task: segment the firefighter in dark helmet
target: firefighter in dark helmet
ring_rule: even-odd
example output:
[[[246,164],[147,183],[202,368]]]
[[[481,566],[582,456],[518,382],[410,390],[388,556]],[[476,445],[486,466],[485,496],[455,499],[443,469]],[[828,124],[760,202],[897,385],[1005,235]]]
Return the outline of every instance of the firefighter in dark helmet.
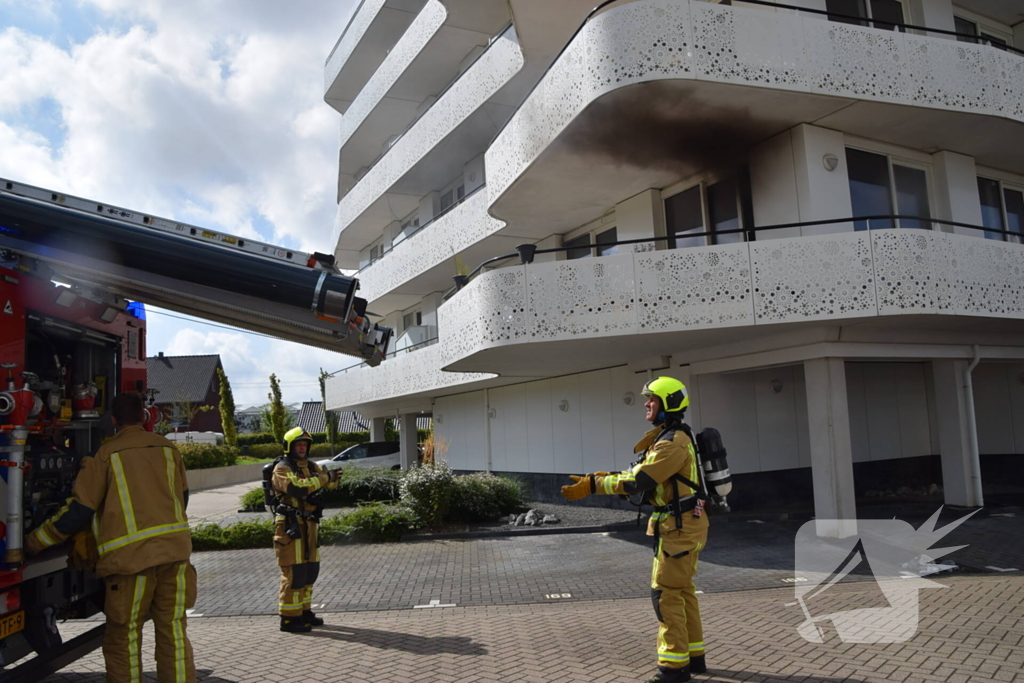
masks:
[[[313,585],[318,577],[320,556],[317,541],[317,532],[321,511],[317,493],[325,489],[337,488],[338,470],[325,471],[308,459],[312,437],[302,429],[296,426],[284,435],[284,455],[274,463],[271,482],[276,496],[274,509],[275,521],[274,547],[281,574],[279,598],[280,630],[288,632],[306,632],[324,623],[311,609]]]
[[[654,426],[635,447],[638,458],[632,467],[617,474],[603,472],[571,477],[575,483],[561,488],[563,496],[571,502],[592,494],[621,495],[644,494],[644,499],[654,506],[647,533],[655,538],[653,567],[651,577],[652,601],[659,622],[658,639],[658,671],[647,683],[673,683],[690,680],[690,674],[706,672],[703,637],[698,601],[693,580],[697,570],[698,556],[707,540],[708,521],[699,484],[698,462],[690,429],[682,420],[689,403],[686,387],[675,378],[659,377],[644,385],[646,417]]]

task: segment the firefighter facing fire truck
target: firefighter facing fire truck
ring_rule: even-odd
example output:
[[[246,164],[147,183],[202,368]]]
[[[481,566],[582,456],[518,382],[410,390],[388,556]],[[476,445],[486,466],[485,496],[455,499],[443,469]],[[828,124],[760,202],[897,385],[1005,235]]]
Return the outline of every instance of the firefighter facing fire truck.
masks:
[[[314,462],[307,459],[313,438],[301,428],[297,427],[284,434],[284,455],[264,471],[269,477],[273,494],[271,502],[275,516],[274,548],[281,573],[279,596],[280,631],[289,632],[307,632],[325,622],[312,611],[312,590],[319,573],[320,559],[317,537],[318,524],[322,514],[320,491],[337,488],[338,470],[324,471]]]
[[[690,680],[690,673],[705,673],[703,633],[697,596],[693,580],[697,570],[698,556],[707,541],[708,524],[692,433],[682,419],[689,400],[685,385],[674,378],[658,377],[644,385],[646,420],[654,425],[634,448],[639,457],[630,469],[617,474],[602,472],[572,477],[574,484],[562,487],[561,492],[568,501],[575,501],[592,494],[644,495],[643,501],[654,506],[647,533],[654,538],[654,559],[651,578],[652,602],[659,622],[658,639],[658,671],[647,683],[676,683]]]
[[[96,548],[96,574],[105,579],[105,602],[106,626],[103,647],[108,682],[133,683],[143,680],[140,650],[143,624],[148,613],[152,616],[155,629],[157,673],[160,682],[194,683],[195,673],[192,647],[186,633],[186,612],[196,601],[196,573],[189,560],[192,547],[186,512],[188,488],[182,457],[174,445],[162,436],[145,431],[142,426],[148,417],[141,394],[124,392],[113,398],[111,412],[116,435],[91,457],[84,458],[68,503],[28,537],[26,547],[31,554],[63,541],[92,524]]]

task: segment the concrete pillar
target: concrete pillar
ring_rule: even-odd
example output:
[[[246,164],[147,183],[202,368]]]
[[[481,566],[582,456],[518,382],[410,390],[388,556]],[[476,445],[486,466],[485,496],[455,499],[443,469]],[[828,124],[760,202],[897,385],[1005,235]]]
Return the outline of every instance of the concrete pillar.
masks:
[[[800,221],[813,221],[848,217],[853,215],[845,150],[845,138],[842,132],[801,123],[791,130],[793,145],[793,152]],[[853,231],[852,223],[838,223],[821,226],[802,228],[801,236],[828,234]],[[824,160],[826,155],[833,155],[837,158],[836,169],[829,171]]]
[[[932,155],[934,172],[936,214],[938,218],[981,226],[982,220],[980,200],[975,162],[971,157],[947,151],[942,151]],[[983,236],[979,231],[956,227],[940,226],[941,231],[977,237]]]
[[[750,151],[749,164],[755,226],[764,226],[797,223],[801,221],[797,185],[796,160],[794,156],[792,131],[788,130],[754,146]],[[800,236],[800,228],[794,227],[763,232],[757,235],[757,240],[776,239]]]
[[[969,441],[968,416],[962,380],[968,364],[966,360],[932,360],[932,366],[935,390],[936,411],[938,415],[938,432],[945,504],[972,507],[979,505],[975,495],[972,479],[973,469]]]
[[[909,16],[905,17],[905,23],[913,24],[946,31],[955,31],[955,26],[952,0],[911,0]],[[927,36],[955,40],[954,36],[939,33],[927,32]]]
[[[410,469],[418,464],[418,434],[416,424],[417,414],[401,414],[400,441],[401,465],[403,470]]]
[[[386,441],[385,428],[386,418],[382,417],[378,418],[373,418],[370,427],[370,442]]]
[[[814,500],[817,534],[823,537],[842,538],[857,534],[852,450],[844,358],[822,358],[804,361],[805,377],[808,401],[808,415]]]
[[[617,239],[622,240],[647,238],[666,235],[664,205],[660,190],[649,189],[616,205],[614,219],[614,224],[617,229]],[[619,247],[619,252],[640,251],[653,249],[653,243]],[[657,242],[658,248],[665,248],[667,242]]]

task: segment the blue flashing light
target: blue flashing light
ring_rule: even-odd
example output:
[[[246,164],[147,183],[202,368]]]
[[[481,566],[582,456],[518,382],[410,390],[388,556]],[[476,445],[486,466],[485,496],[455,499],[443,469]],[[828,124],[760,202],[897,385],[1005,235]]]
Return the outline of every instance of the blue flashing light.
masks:
[[[140,302],[130,302],[127,308],[127,313],[135,317],[140,320],[146,321],[146,314],[144,304]]]

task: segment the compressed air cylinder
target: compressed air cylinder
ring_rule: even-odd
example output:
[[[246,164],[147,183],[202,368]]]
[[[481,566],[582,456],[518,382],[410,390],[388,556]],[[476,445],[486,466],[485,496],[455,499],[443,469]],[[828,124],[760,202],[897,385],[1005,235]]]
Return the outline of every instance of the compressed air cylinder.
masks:
[[[727,453],[722,442],[720,433],[715,428],[706,428],[697,434],[698,447],[700,451],[704,470],[703,475],[708,487],[713,495],[720,498],[724,498],[730,494],[732,489],[731,476],[727,461]]]

